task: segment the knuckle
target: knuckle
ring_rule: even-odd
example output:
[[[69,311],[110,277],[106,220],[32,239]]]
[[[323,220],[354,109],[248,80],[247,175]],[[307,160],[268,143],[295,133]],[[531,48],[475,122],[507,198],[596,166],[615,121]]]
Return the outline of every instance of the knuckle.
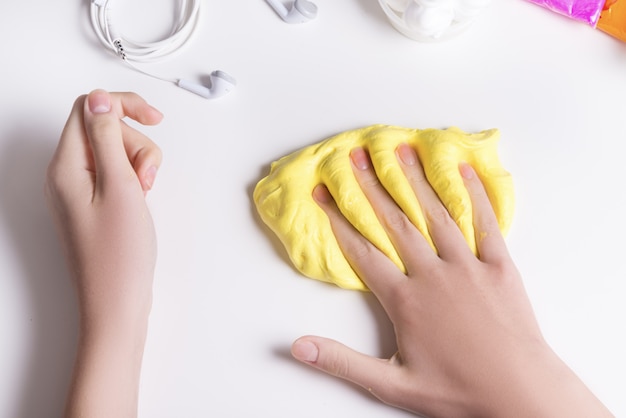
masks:
[[[143,98],[137,93],[133,91],[115,91],[117,92],[112,92],[110,93],[112,97],[116,98],[118,100],[143,100]]]
[[[357,264],[361,264],[366,261],[370,258],[374,250],[372,244],[368,242],[365,238],[361,238],[345,245],[345,251],[348,258]]]
[[[62,168],[55,164],[51,164],[48,168],[44,184],[44,195],[47,201],[51,203],[56,202],[63,202],[69,199],[69,195],[72,193],[71,187],[68,186],[66,181],[67,177]]]
[[[47,169],[45,181],[45,189],[47,194],[52,194],[56,191],[60,189],[62,184],[61,180],[64,176],[60,173],[60,169],[59,165],[54,162],[52,162]]]
[[[89,137],[93,141],[107,142],[109,141],[118,134],[117,129],[119,129],[119,121],[115,119],[101,115],[101,117],[89,118],[85,121]]]
[[[425,214],[426,218],[429,222],[434,223],[446,225],[452,222],[452,218],[446,208],[442,205],[436,205],[426,209]]]
[[[516,269],[512,263],[509,263],[508,260],[502,260],[493,264],[489,265],[492,276],[497,278],[502,283],[517,283],[518,274]]]
[[[425,175],[421,167],[416,166],[405,174],[409,183],[415,191],[419,191],[428,189],[432,187]]]
[[[479,218],[481,233],[479,236],[483,235],[486,237],[494,231],[499,231],[500,229],[497,219],[493,216],[482,216]]]
[[[404,213],[400,211],[395,211],[385,215],[383,219],[384,219],[384,224],[387,229],[390,230],[396,231],[401,233],[408,230],[413,227],[412,223]]]
[[[133,99],[141,99],[141,98],[136,92],[132,91],[125,91],[120,93],[122,94],[120,95]]]
[[[422,188],[419,186],[426,186],[431,187],[422,170],[420,169],[415,169],[407,173],[407,181],[415,187],[419,189]]]
[[[364,175],[360,180],[360,184],[362,188],[367,189],[375,189],[379,187],[381,187],[381,183],[376,175],[368,174],[369,175]]]
[[[324,362],[324,367],[329,373],[333,375],[344,379],[350,376],[350,365],[349,360],[345,354],[341,352],[334,352],[328,355]]]
[[[151,140],[152,146],[152,150],[159,161],[161,161],[163,157],[163,153],[161,149],[157,144],[152,141]]]
[[[153,142],[149,140],[137,153],[135,158],[148,159],[157,162],[159,165],[163,158],[163,154],[161,149]]]

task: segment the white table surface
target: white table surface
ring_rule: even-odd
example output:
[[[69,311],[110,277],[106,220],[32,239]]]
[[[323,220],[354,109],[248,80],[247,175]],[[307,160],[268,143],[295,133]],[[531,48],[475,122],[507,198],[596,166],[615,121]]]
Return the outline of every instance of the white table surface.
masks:
[[[137,91],[166,115],[160,126],[143,129],[163,148],[164,162],[149,200],[159,238],[159,256],[155,281],[155,298],[143,368],[140,417],[406,417],[410,414],[384,406],[359,389],[298,364],[288,355],[291,342],[303,333],[330,336],[372,355],[389,356],[394,350],[392,327],[372,296],[302,278],[288,263],[283,249],[260,222],[250,198],[253,187],[276,158],[345,130],[381,123],[420,128],[458,126],[468,131],[501,128],[501,160],[514,177],[517,201],[513,227],[507,239],[548,341],[617,416],[626,416],[625,262],[626,208],[624,143],[626,139],[626,45],[596,30],[561,17],[521,0],[496,0],[467,33],[446,43],[420,44],[398,34],[387,21],[376,0],[318,1],[319,17],[306,25],[286,25],[263,0],[206,1],[199,34],[183,52],[151,69],[167,76],[199,78],[218,68],[238,79],[237,90],[221,100],[210,101],[132,71],[98,44],[88,21],[88,1],[4,1],[0,7],[1,62],[0,75],[0,417],[60,417],[75,350],[77,318],[76,301],[41,191],[46,167],[75,97],[96,88]],[[168,25],[169,1],[141,0],[129,6],[119,29],[155,35]]]

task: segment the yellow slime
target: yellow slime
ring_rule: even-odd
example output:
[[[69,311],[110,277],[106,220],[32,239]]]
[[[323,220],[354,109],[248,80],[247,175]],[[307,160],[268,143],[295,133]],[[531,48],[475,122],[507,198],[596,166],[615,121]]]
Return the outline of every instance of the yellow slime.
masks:
[[[257,183],[253,196],[257,209],[262,219],[282,241],[295,267],[305,276],[332,283],[344,288],[363,290],[367,289],[343,255],[332,231],[328,218],[312,198],[312,190],[321,182],[327,186],[343,214],[356,229],[392,260],[404,272],[404,265],[354,177],[349,157],[350,150],[361,146],[368,152],[381,183],[411,220],[433,246],[420,205],[397,160],[395,150],[400,143],[408,143],[418,154],[428,180],[458,225],[471,249],[476,253],[476,240],[473,227],[471,202],[458,169],[459,162],[466,162],[472,165],[485,186],[502,231],[505,235],[512,221],[514,202],[512,178],[502,167],[497,154],[499,130],[493,129],[470,135],[455,127],[444,130],[430,129],[423,130],[381,125],[375,125],[345,132],[295,152],[272,163],[269,175]]]

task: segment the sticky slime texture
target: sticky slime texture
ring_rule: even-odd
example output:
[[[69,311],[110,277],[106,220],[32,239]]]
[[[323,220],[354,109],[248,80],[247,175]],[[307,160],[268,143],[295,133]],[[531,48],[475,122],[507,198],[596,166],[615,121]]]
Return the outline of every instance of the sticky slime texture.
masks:
[[[496,128],[470,135],[457,128],[423,130],[381,125],[376,125],[342,133],[288,155],[272,163],[269,175],[258,182],[252,196],[261,218],[280,239],[295,267],[306,276],[350,289],[366,290],[366,286],[358,277],[340,250],[326,215],[312,198],[312,191],[319,184],[325,184],[348,221],[405,272],[404,265],[355,178],[349,156],[351,149],[362,147],[367,150],[380,181],[397,203],[435,249],[418,201],[398,162],[395,151],[399,144],[407,143],[417,151],[428,180],[458,225],[471,249],[476,253],[471,201],[458,170],[459,162],[466,162],[472,165],[485,186],[499,223],[500,230],[506,235],[512,221],[514,206],[512,177],[501,165],[497,152],[499,132]]]

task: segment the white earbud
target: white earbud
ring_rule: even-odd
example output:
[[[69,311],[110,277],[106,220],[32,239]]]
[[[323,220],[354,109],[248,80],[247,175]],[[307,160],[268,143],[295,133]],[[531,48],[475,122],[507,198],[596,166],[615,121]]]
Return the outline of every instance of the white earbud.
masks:
[[[181,79],[177,81],[177,85],[182,88],[208,99],[213,99],[221,97],[231,91],[236,86],[236,80],[225,72],[217,70],[212,72],[210,75],[210,86],[208,87],[198,83],[189,80]]]
[[[116,0],[91,0],[91,21],[96,34],[102,43],[136,71],[159,80],[175,84],[182,88],[209,99],[221,97],[235,88],[236,80],[222,71],[215,71],[210,74],[210,87],[192,81],[170,77],[163,77],[147,71],[135,65],[144,63],[157,61],[175,52],[188,42],[198,26],[202,0],[189,0],[181,1],[181,6],[170,35],[166,38],[155,42],[136,42],[123,38],[113,23],[113,10],[112,5]]]
[[[267,2],[284,21],[288,23],[305,23],[315,18],[317,14],[317,6],[308,0],[295,0],[289,10],[282,2],[282,0],[266,0]]]

